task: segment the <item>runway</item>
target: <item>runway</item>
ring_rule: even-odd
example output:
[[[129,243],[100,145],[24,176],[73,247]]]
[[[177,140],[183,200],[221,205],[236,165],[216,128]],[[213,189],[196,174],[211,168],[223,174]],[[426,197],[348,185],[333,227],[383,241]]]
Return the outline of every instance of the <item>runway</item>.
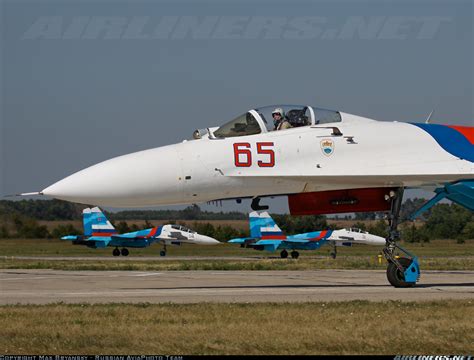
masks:
[[[130,271],[68,271],[46,270],[12,270],[2,269],[0,273],[0,305],[9,304],[43,304],[59,302],[69,303],[148,302],[152,303],[243,302],[287,302],[360,300],[381,301],[387,300],[420,301],[447,299],[474,299],[474,271],[424,271],[419,283],[415,288],[397,289],[390,286],[386,280],[385,271],[373,270],[325,270],[303,271],[180,271],[158,272]]]

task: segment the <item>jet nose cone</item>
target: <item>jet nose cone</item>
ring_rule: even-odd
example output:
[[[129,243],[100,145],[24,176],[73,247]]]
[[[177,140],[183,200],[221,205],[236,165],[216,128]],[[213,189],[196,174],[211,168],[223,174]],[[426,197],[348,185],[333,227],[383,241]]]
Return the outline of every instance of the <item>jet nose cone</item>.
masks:
[[[178,194],[178,167],[179,161],[176,150],[172,146],[168,146],[135,153],[111,159],[85,169],[65,178],[46,188],[41,192],[45,195],[64,200],[87,204],[106,206],[136,206],[157,205],[171,199],[176,201]]]
[[[386,245],[386,239],[382,237],[378,236],[373,236],[373,238],[374,244],[383,246]]]
[[[220,244],[220,242],[214,238],[203,235],[202,236],[201,240],[203,245],[213,245]]]

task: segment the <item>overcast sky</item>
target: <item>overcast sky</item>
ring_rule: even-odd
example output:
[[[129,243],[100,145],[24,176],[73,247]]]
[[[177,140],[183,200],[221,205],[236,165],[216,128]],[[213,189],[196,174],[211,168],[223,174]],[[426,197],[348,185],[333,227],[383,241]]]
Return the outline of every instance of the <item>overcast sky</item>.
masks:
[[[1,1],[0,110],[1,194],[40,190],[74,172],[111,157],[177,142],[191,137],[193,129],[219,125],[252,107],[280,103],[310,104],[388,121],[423,121],[434,108],[433,122],[474,126],[473,93],[473,1],[294,1],[236,1],[89,1]],[[274,202],[274,212],[286,211],[285,201]],[[225,205],[224,209],[248,210],[245,206]]]

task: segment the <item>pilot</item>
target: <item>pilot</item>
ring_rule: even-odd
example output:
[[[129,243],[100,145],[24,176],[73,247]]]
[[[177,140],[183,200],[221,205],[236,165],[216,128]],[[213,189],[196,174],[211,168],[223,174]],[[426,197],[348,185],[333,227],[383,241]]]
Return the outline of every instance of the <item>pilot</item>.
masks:
[[[287,129],[292,127],[291,125],[285,117],[284,111],[280,108],[276,108],[272,111],[272,115],[274,122],[274,130],[280,130]]]

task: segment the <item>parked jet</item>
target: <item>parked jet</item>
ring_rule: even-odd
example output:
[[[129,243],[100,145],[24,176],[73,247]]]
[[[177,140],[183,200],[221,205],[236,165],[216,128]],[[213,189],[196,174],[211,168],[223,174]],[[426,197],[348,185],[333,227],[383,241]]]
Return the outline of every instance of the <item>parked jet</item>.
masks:
[[[142,248],[147,247],[154,243],[161,243],[164,247],[160,252],[160,256],[165,256],[167,251],[166,245],[180,245],[183,243],[187,243],[203,245],[213,245],[221,243],[210,237],[199,234],[185,227],[178,225],[165,225],[148,229],[122,234],[118,234],[118,232],[98,207],[92,209],[88,208],[83,210],[83,221],[84,235],[70,235],[62,237],[62,240],[69,240],[75,245],[82,245],[93,248],[115,247],[112,253],[115,256],[128,256],[129,252],[128,248]]]
[[[340,213],[370,211],[390,211],[390,232],[384,252],[389,264],[387,275],[390,282],[396,286],[412,286],[419,275],[415,259],[407,252],[407,260],[398,260],[395,253],[399,236],[397,229],[404,188],[419,187],[436,191],[436,196],[421,210],[425,210],[444,197],[474,211],[474,127],[378,121],[338,111],[327,110],[312,106],[280,105],[252,109],[219,127],[212,127],[194,132],[193,140],[121,156],[92,166],[65,178],[37,193],[27,193],[22,195],[42,194],[69,201],[119,207],[130,207],[198,203],[217,200],[252,198],[252,210],[265,210],[259,203],[261,197],[281,195],[288,197],[290,213],[294,215]]]
[[[283,232],[267,212],[252,212],[249,214],[250,238],[238,238],[227,241],[231,243],[239,244],[243,247],[273,252],[277,250],[282,250],[280,253],[281,258],[287,258],[288,254],[287,250],[292,250],[290,256],[295,259],[299,257],[299,252],[296,250],[318,250],[323,244],[333,245],[332,257],[335,258],[337,254],[337,246],[351,246],[355,244],[363,244],[370,245],[385,246],[386,242],[384,238],[364,232],[358,229],[325,230],[286,236]]]

